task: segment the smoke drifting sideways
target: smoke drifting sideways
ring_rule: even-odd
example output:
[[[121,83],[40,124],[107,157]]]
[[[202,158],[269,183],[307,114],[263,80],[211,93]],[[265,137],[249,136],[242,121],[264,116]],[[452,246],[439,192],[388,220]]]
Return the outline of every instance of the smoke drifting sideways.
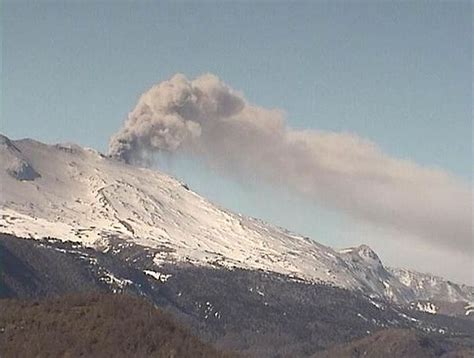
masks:
[[[253,177],[264,183],[281,186],[314,201],[376,225],[415,236],[436,247],[472,255],[472,188],[469,184],[442,170],[423,167],[411,161],[393,158],[383,152],[373,143],[354,134],[292,129],[286,123],[284,112],[279,110],[262,108],[248,103],[242,94],[232,89],[211,73],[190,80],[180,73],[170,79],[154,86],[143,94],[121,129],[110,139],[109,154],[130,164],[147,165],[156,153],[179,153],[199,158],[209,165],[237,178]]]

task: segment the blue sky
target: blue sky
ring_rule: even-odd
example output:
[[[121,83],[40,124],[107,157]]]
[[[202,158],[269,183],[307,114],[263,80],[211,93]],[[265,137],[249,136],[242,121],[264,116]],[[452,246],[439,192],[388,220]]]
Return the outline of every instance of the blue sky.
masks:
[[[430,1],[394,2],[222,2],[131,2],[91,1],[86,2],[2,1],[2,22],[1,131],[13,138],[31,137],[48,142],[70,141],[105,151],[109,138],[120,126],[140,95],[152,85],[180,72],[191,78],[209,71],[245,95],[250,102],[264,107],[284,109],[288,123],[292,127],[352,132],[376,142],[385,152],[395,157],[411,159],[422,165],[440,167],[472,183],[472,7],[470,2],[438,2]],[[193,188],[225,206],[285,226],[313,237],[327,244],[339,246],[361,243],[365,238],[350,228],[352,224],[339,214],[263,185],[238,183],[210,171],[201,164],[182,159],[163,162],[163,168],[189,182]]]

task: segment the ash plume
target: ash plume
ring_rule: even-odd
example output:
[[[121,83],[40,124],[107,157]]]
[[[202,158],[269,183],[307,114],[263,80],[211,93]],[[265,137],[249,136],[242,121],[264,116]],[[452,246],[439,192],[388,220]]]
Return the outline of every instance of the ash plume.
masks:
[[[250,175],[264,182],[284,186],[294,192],[360,219],[418,237],[431,244],[472,254],[472,190],[469,184],[440,169],[423,167],[411,161],[393,158],[381,151],[376,144],[354,134],[292,129],[286,123],[284,112],[274,109],[268,109],[249,104],[242,94],[234,90],[213,75],[207,74],[190,81],[180,73],[169,80],[159,83],[143,94],[121,129],[110,139],[109,154],[130,163],[146,165],[157,152],[180,153],[201,158],[209,165],[231,175],[243,178]]]

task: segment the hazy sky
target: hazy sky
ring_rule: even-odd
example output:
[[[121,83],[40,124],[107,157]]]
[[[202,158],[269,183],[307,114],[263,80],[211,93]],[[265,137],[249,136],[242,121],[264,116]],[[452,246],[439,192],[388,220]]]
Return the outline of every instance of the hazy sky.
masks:
[[[250,2],[134,2],[90,1],[84,2],[2,1],[2,22],[1,131],[13,138],[31,137],[48,142],[71,141],[105,151],[111,135],[116,132],[135,105],[139,95],[155,84],[179,72],[191,78],[210,72],[244,94],[250,103],[267,108],[279,108],[286,112],[286,122],[293,128],[355,133],[376,143],[388,155],[450,172],[472,184],[472,6],[470,2],[439,2],[429,1],[393,2]],[[204,164],[184,158],[169,158],[161,163],[163,168],[188,182],[193,189],[234,210],[262,218],[310,236],[323,243],[337,247],[369,243],[387,263],[431,271],[464,281],[472,281],[472,252],[460,255],[427,246],[402,233],[373,228],[373,224],[353,221],[340,213],[297,197],[281,188],[275,189],[258,180],[242,183],[208,170]]]

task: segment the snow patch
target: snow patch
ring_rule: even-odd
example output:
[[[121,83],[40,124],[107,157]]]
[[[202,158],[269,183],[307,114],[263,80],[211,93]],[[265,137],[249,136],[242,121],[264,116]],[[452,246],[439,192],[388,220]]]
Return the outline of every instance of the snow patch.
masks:
[[[474,313],[474,302],[470,302],[464,307],[465,309],[465,315],[467,316],[471,314],[472,313]]]
[[[436,314],[438,311],[438,307],[432,303],[430,302],[419,302],[416,304],[416,308],[420,311],[425,312],[432,314]]]
[[[126,286],[134,283],[131,280],[118,278],[111,273],[107,272],[105,272],[103,277],[99,278],[108,284],[115,285],[122,289]]]
[[[172,275],[170,274],[164,274],[156,271],[148,270],[144,270],[143,272],[147,275],[148,275],[163,283],[167,282],[170,277],[172,277]]]

